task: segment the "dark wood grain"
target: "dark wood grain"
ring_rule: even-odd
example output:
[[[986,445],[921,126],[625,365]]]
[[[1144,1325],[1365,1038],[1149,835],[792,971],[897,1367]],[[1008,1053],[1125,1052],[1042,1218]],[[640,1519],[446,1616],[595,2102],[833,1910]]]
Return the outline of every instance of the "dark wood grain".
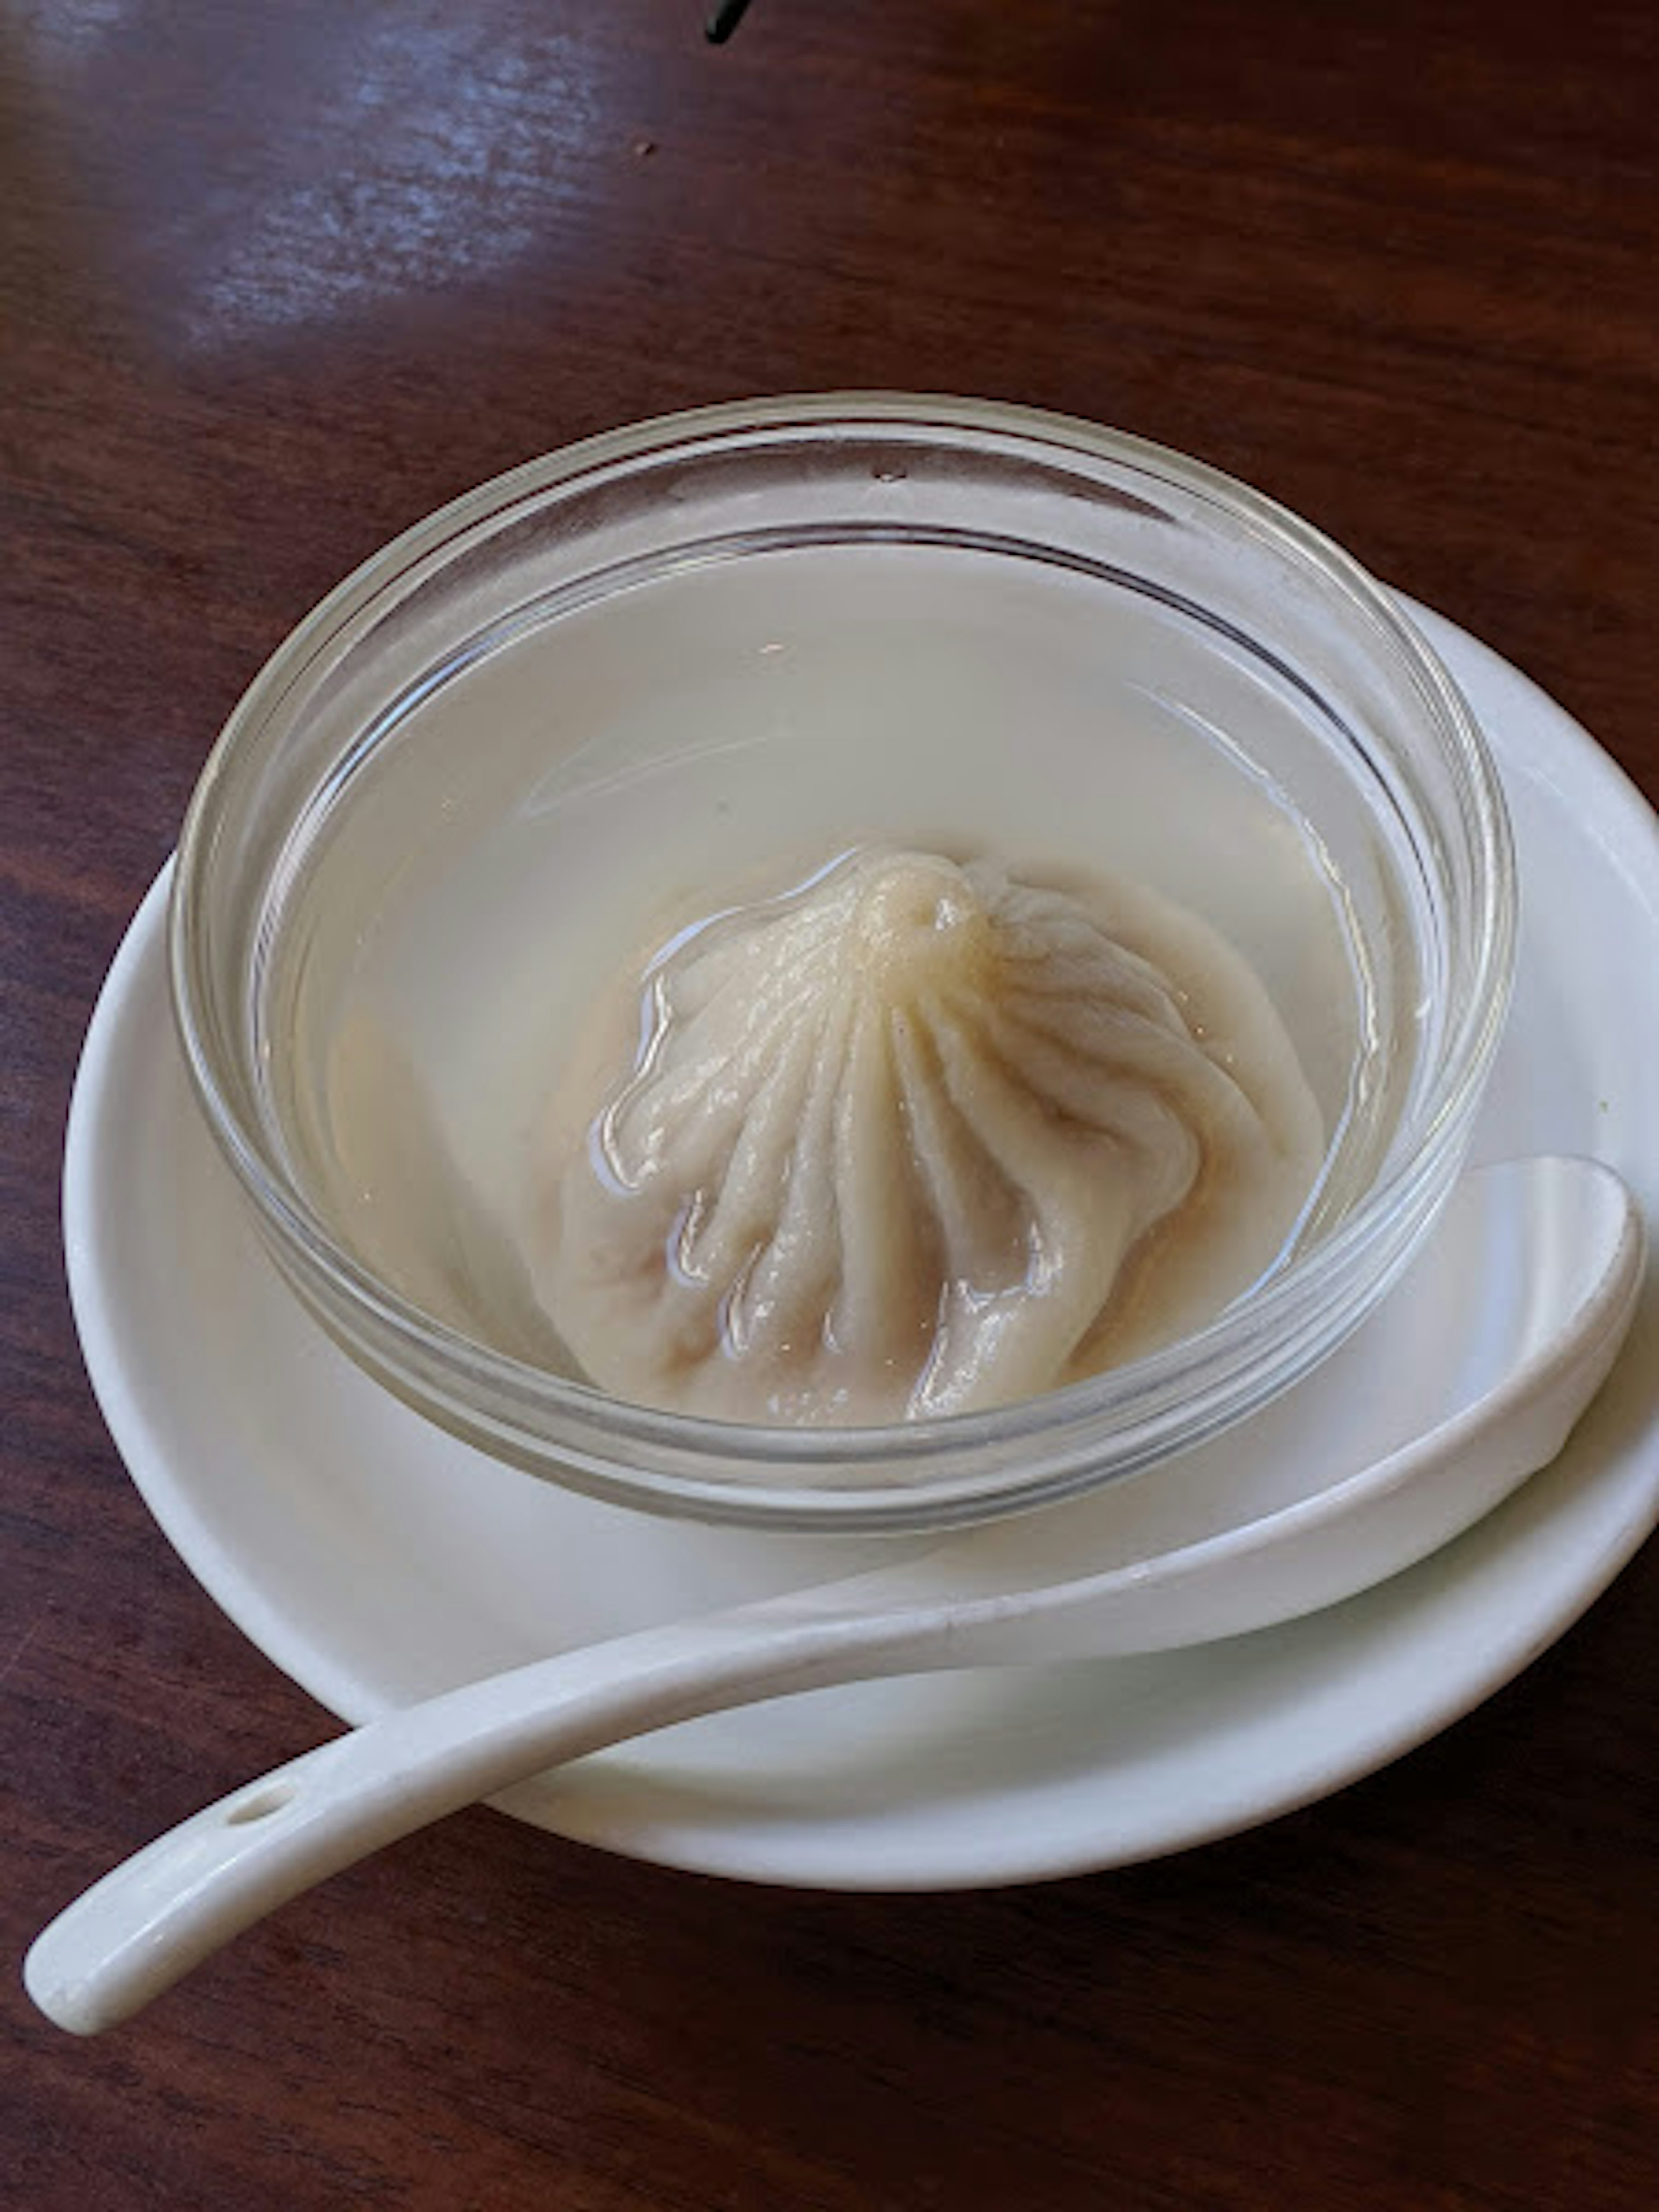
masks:
[[[705,45],[700,1],[14,0],[0,21],[0,1915],[10,1957],[70,1893],[150,1832],[325,1731],[326,1720],[220,1617],[155,1530],[109,1445],[82,1372],[64,1291],[55,1204],[64,1119],[79,1041],[102,973],[234,696],[307,604],[395,530],[500,468],[599,427],[715,397],[847,385],[978,391],[1107,419],[1200,454],[1269,489],[1525,667],[1659,793],[1656,21],[1647,2],[1372,3],[759,0],[729,46]],[[475,1812],[302,1899],[114,2039],[81,2047],[6,2000],[0,2197],[27,2212],[384,2206],[611,2212],[957,2207],[1629,2212],[1659,2201],[1654,1822],[1656,1559],[1647,1555],[1535,1669],[1448,1737],[1322,1807],[1164,1864],[1034,1890],[906,1900],[770,1893],[627,1865]]]

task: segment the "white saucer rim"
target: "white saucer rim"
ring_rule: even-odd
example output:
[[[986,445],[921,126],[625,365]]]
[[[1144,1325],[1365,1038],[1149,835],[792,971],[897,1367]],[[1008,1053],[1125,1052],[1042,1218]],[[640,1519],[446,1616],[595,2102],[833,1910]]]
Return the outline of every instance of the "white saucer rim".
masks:
[[[92,1183],[94,1145],[90,1134],[108,1087],[105,1070],[116,1057],[133,979],[147,959],[161,961],[176,856],[169,854],[135,911],[102,985],[87,1030],[67,1116],[60,1213],[70,1306],[90,1387],[123,1465],[174,1553],[216,1607],[265,1657],[327,1711],[353,1722],[368,1716],[335,1700],[335,1688],[357,1690],[348,1676],[333,1685],[310,1647],[302,1647],[283,1608],[266,1599],[237,1554],[216,1538],[182,1497],[167,1447],[144,1407],[142,1392],[125,1360],[120,1332],[98,1267],[98,1243],[94,1210],[81,1200],[82,1187]]]
[[[338,1702],[331,1686],[320,1686],[316,1650],[308,1646],[303,1667],[277,1655],[293,1641],[286,1613],[268,1603],[239,1559],[215,1539],[179,1494],[166,1450],[123,1366],[117,1332],[97,1279],[94,1246],[75,1201],[76,1176],[84,1164],[94,1103],[118,1035],[119,1013],[138,963],[152,952],[171,866],[152,885],[112,964],[90,1025],[70,1112],[64,1183],[64,1229],[71,1297],[94,1394],[133,1480],[181,1559],[218,1605],[266,1655],[331,1709],[356,1720],[380,1708],[357,1696]],[[988,1871],[981,1865],[956,1878],[850,1880],[845,1872],[744,1874],[717,1851],[706,1861],[683,1847],[667,1853],[647,1835],[583,1838],[620,1855],[782,1886],[925,1889],[992,1886],[1072,1874],[1164,1855],[1249,1827],[1329,1795],[1437,1735],[1516,1677],[1592,1605],[1650,1534],[1659,1511],[1659,1488],[1652,1498],[1638,1497],[1590,1557],[1563,1569],[1546,1608],[1533,1608],[1510,1638],[1483,1650],[1481,1668],[1419,1711],[1406,1731],[1395,1720],[1344,1743],[1342,1758],[1312,1769],[1289,1790],[1280,1785],[1218,1811],[1210,1823],[1183,1823],[1179,1836],[1107,1860],[1091,1852],[1029,1850],[1022,1862]],[[1443,628],[1524,685],[1550,719],[1553,737],[1567,744],[1601,785],[1607,803],[1653,817],[1641,793],[1580,726],[1511,665],[1426,610],[1413,610],[1431,637]]]
[[[1546,1611],[1528,1614],[1513,1641],[1487,1648],[1485,1671],[1460,1679],[1457,1689],[1442,1701],[1419,1706],[1408,1729],[1384,1722],[1347,1740],[1343,1757],[1253,1798],[1242,1791],[1206,1820],[1183,1820],[1170,1834],[1102,1854],[1099,1850],[1029,1849],[1022,1858],[988,1873],[978,1866],[955,1873],[850,1872],[830,1854],[817,1868],[807,1856],[790,1867],[752,1871],[734,1864],[732,1849],[705,1853],[677,1837],[659,1838],[648,1826],[639,1834],[586,1834],[579,1822],[557,1826],[520,1812],[508,1797],[489,1802],[511,1817],[526,1818],[569,1841],[641,1863],[781,1889],[830,1889],[850,1894],[942,1894],[1016,1887],[1128,1869],[1225,1841],[1317,1805],[1389,1767],[1438,1738],[1519,1680],[1590,1611],[1659,1528],[1659,1484],[1637,1501],[1588,1559],[1564,1574],[1556,1602]],[[1265,1637],[1292,1632],[1326,1617],[1316,1615],[1256,1633]],[[1455,1553],[1482,1533],[1485,1522],[1445,1548]],[[1374,1591],[1328,1610],[1334,1615],[1364,1604]],[[1403,1583],[1436,1564],[1431,1559],[1394,1578]],[[1495,1522],[1516,1503],[1509,1499],[1487,1518]],[[1233,1638],[1204,1648],[1218,1657]]]

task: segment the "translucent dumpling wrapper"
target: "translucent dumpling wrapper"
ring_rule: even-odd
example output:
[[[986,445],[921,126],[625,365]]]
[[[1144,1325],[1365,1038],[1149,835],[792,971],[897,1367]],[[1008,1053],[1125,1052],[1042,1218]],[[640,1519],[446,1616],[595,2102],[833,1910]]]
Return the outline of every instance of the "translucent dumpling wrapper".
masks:
[[[858,850],[783,895],[736,907],[672,938],[627,989],[628,1015],[584,1060],[553,1118],[556,1187],[537,1289],[552,1322],[595,1384],[635,1402],[748,1422],[860,1425],[960,1413],[1036,1395],[1152,1347],[1214,1314],[1274,1261],[1306,1201],[1323,1156],[1322,1120],[1288,1036],[1255,975],[1207,927],[1135,885],[1018,881],[995,865],[910,852]]]

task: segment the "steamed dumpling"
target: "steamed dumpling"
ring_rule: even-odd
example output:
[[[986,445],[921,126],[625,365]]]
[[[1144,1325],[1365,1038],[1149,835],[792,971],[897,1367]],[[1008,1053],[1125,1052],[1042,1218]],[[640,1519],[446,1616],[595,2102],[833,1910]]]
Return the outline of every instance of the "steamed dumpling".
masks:
[[[1141,1350],[1214,1312],[1273,1261],[1306,1198],[1322,1154],[1320,1115],[1264,989],[1243,963],[1194,919],[1122,884],[1064,889],[1018,881],[995,866],[915,852],[858,850],[782,896],[738,907],[672,939],[646,970],[630,1065],[617,1067],[608,1096],[566,1109],[553,1231],[538,1288],[553,1322],[596,1384],[638,1402],[739,1420],[854,1425],[964,1412],[1028,1396]]]

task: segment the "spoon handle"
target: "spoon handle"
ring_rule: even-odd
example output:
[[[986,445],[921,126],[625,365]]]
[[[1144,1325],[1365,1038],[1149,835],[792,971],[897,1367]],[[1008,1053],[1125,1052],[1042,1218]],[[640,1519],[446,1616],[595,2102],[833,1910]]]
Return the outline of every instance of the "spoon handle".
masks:
[[[748,1605],[545,1658],[385,1716],[303,1754],[203,1809],[118,1866],[48,1925],[28,1951],[23,1974],[31,1997],[52,2020],[76,2034],[95,2034],[134,2014],[236,1935],[306,1888],[441,1817],[586,1752],[708,1711],[880,1671],[904,1656],[908,1642],[938,1632],[938,1607],[875,1619],[820,1610],[822,1590],[797,1615],[787,1598]]]

